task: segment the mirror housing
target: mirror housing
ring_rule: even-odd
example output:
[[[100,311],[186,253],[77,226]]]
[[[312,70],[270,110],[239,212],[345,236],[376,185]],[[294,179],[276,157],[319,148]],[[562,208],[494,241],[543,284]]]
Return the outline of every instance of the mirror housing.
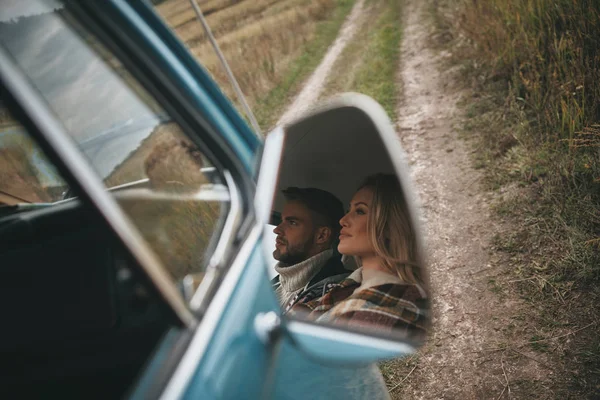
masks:
[[[339,363],[346,366],[350,363],[355,364],[367,364],[378,360],[407,356],[416,352],[416,347],[406,343],[385,339],[370,337],[361,334],[310,323],[290,320],[285,323],[286,332],[297,349],[310,358],[322,363]]]
[[[428,278],[425,267],[424,246],[416,195],[409,178],[408,164],[398,136],[391,121],[382,107],[368,96],[356,93],[344,93],[324,103],[281,128],[276,129],[273,141],[278,143],[280,157],[279,180],[270,170],[268,184],[258,185],[258,192],[264,186],[274,190],[269,192],[274,198],[269,211],[263,202],[257,203],[262,209],[260,213],[262,222],[272,221],[280,215],[285,200],[281,190],[288,187],[309,187],[328,191],[334,195],[344,204],[348,204],[354,193],[367,176],[380,173],[395,175],[399,182],[408,218],[414,233],[414,241],[417,249],[415,262],[421,267],[424,287],[428,287]],[[295,345],[307,356],[324,361],[355,362],[370,362],[379,359],[412,354],[425,340],[410,338],[406,335],[384,334],[376,329],[350,328],[341,328],[329,323],[324,324],[284,315],[285,331]],[[265,245],[265,250],[271,255],[273,243]],[[351,270],[357,267],[344,262],[344,268]],[[265,155],[267,151],[271,137],[267,137]],[[425,290],[425,298],[430,301],[429,291]],[[266,166],[264,161],[261,170],[261,179]],[[428,323],[429,314],[425,311],[424,318]],[[283,144],[281,137],[282,131],[284,135]]]

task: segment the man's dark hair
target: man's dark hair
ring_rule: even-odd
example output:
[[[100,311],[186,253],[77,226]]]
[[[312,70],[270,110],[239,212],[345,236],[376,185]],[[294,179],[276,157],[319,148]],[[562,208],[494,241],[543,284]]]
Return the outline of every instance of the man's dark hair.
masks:
[[[334,195],[327,191],[315,188],[307,188],[289,187],[281,191],[287,201],[298,201],[302,203],[315,214],[316,219],[315,223],[319,226],[326,226],[330,228],[332,232],[331,239],[331,243],[332,247],[337,244],[341,227],[339,223],[340,219],[344,216],[344,210],[342,202]]]

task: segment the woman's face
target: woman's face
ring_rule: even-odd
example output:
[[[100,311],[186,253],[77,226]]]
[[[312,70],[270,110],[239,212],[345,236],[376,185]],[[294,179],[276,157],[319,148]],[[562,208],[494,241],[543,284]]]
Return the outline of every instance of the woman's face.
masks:
[[[355,193],[350,203],[350,209],[340,221],[342,227],[340,233],[340,242],[338,246],[338,251],[342,254],[363,257],[367,257],[375,255],[375,251],[368,238],[367,231],[367,224],[373,199],[373,190],[369,187],[364,187]]]

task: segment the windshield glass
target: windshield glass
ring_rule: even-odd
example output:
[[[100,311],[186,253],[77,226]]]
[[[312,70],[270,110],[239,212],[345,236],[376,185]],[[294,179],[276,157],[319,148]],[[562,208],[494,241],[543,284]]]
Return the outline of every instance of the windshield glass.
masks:
[[[43,96],[100,175],[109,187],[145,178],[140,171],[131,173],[119,179],[111,179],[111,174],[157,127],[168,124],[168,117],[150,97],[142,98],[136,89],[136,83],[128,77],[119,61],[94,43],[96,39],[84,35],[83,30],[76,32],[61,19],[68,16],[59,2],[48,2],[34,1],[24,2],[8,1],[0,13],[0,42]],[[9,125],[2,124],[2,141],[15,136],[15,130]]]

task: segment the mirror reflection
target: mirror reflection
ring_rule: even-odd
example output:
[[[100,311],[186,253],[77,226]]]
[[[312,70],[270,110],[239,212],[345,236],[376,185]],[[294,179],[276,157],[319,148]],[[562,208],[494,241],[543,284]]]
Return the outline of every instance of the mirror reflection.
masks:
[[[286,128],[286,142],[271,222],[275,236],[273,255],[276,275],[271,282],[284,313],[291,318],[326,324],[418,344],[424,342],[429,322],[429,300],[419,234],[415,224],[416,219],[403,173],[397,171],[403,167],[401,149],[387,117],[378,121],[379,115],[365,112],[361,107],[345,106],[322,110]]]

